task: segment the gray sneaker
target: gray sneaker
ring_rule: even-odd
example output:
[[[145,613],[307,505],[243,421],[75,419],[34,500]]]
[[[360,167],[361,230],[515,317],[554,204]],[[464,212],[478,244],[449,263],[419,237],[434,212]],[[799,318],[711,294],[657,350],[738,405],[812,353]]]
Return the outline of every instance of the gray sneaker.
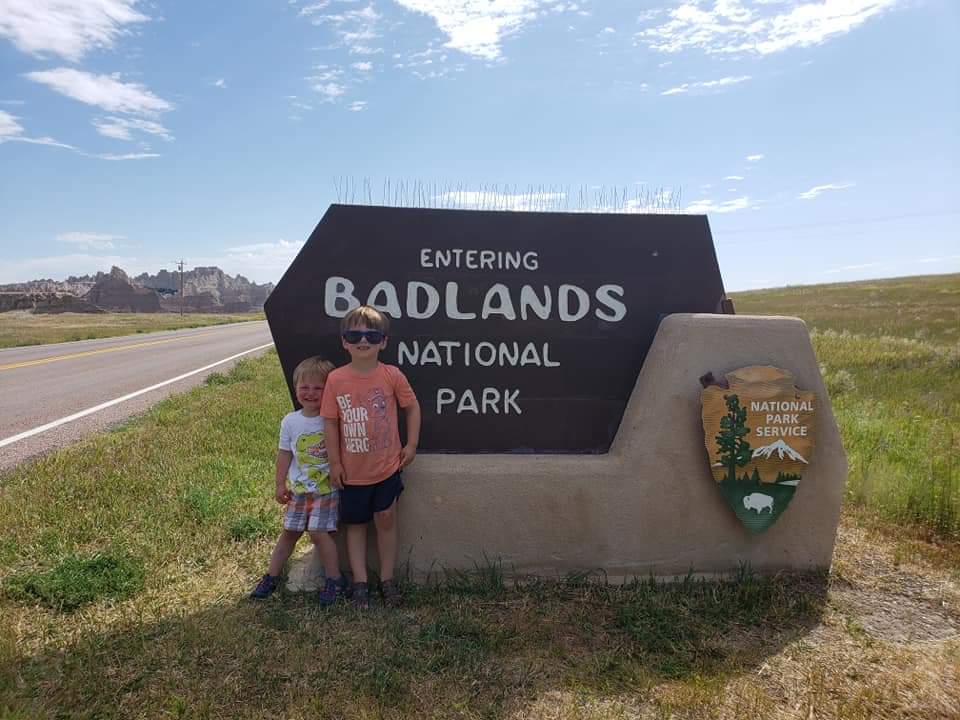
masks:
[[[352,584],[351,591],[351,600],[354,606],[359,609],[364,610],[369,608],[369,594],[368,583],[364,582],[357,582]]]
[[[346,594],[347,584],[346,577],[342,576],[336,579],[326,578],[324,586],[318,593],[318,602],[321,607],[327,607],[335,603],[338,598]]]
[[[402,606],[403,602],[402,594],[396,581],[392,579],[381,582],[380,592],[384,605],[391,608],[398,608]]]

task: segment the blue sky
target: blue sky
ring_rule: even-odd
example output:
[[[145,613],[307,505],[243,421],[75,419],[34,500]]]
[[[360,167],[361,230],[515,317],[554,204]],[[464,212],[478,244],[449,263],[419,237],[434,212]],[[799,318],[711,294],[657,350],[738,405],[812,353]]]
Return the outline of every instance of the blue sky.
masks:
[[[659,197],[687,212],[708,213],[727,290],[960,270],[960,3],[955,0],[563,0],[256,0],[226,4],[177,0],[0,0],[0,282],[81,274],[119,265],[132,273],[158,269],[183,256],[189,266],[215,264],[258,281],[276,281],[347,179],[360,186],[367,178],[377,201],[386,183],[425,181],[434,195],[458,187],[461,205],[496,192],[498,206],[523,209],[529,187],[558,207],[607,206],[614,188],[632,211]]]

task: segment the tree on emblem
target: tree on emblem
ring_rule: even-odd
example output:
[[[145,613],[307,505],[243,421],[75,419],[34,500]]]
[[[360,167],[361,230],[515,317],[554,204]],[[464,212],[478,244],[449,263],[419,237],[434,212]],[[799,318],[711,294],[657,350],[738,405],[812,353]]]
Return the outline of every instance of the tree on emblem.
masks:
[[[729,413],[720,419],[720,432],[715,439],[719,448],[719,457],[722,464],[727,470],[727,481],[732,482],[736,481],[736,469],[745,465],[751,460],[752,455],[750,444],[743,438],[751,431],[745,424],[748,409],[740,407],[738,395],[734,394],[724,396]]]

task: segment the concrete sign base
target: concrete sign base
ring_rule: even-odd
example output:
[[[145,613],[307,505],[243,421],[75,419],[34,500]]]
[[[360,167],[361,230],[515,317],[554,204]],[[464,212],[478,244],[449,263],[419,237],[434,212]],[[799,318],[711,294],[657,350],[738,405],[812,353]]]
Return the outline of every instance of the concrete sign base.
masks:
[[[612,582],[646,576],[705,575],[728,573],[745,564],[758,571],[829,569],[847,470],[846,458],[805,324],[797,318],[702,314],[674,314],[663,319],[644,363],[610,452],[603,455],[420,455],[403,477],[407,488],[400,501],[401,560],[408,561],[414,578],[446,568],[472,569],[494,560],[502,563],[504,572],[556,577],[572,572],[602,570]],[[789,508],[772,528],[760,536],[751,534],[734,516],[718,491],[705,452],[698,379],[710,370],[716,376],[748,365],[768,365],[791,370],[798,386],[811,390],[822,400],[817,405],[817,451]],[[616,354],[618,346],[612,339],[608,351]]]

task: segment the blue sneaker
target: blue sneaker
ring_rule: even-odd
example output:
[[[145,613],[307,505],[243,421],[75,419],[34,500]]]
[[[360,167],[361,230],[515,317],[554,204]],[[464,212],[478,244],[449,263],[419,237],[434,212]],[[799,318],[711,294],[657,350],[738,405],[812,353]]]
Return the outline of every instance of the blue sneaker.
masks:
[[[324,586],[318,593],[318,600],[320,607],[327,607],[335,603],[339,597],[346,593],[347,585],[347,581],[345,577],[341,575],[338,579],[326,578]]]
[[[252,599],[266,599],[277,589],[279,576],[272,576],[266,573],[259,581],[257,586],[251,593],[249,597]]]

